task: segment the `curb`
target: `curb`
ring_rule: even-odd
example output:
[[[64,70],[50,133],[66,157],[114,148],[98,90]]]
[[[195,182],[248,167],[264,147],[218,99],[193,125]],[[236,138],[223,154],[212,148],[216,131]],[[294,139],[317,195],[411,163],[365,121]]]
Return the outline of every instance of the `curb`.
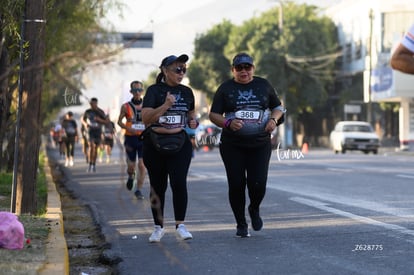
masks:
[[[57,191],[56,186],[53,180],[51,172],[50,164],[48,159],[46,150],[44,150],[45,154],[45,172],[48,188],[47,208],[47,212],[45,216],[50,224],[50,231],[48,237],[46,248],[46,257],[45,262],[42,267],[38,270],[38,274],[47,275],[63,274],[68,275],[69,273],[69,259],[67,246],[64,234],[63,217],[61,206],[60,196]]]

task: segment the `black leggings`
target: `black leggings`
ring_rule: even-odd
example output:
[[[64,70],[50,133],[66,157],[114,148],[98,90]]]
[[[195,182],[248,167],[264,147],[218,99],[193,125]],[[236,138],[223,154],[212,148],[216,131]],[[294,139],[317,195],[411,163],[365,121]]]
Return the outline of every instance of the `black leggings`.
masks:
[[[230,143],[224,143],[220,144],[220,153],[226,170],[228,183],[228,193],[230,204],[238,226],[247,225],[245,215],[245,208],[246,202],[245,191],[247,186],[251,207],[258,210],[265,195],[269,164],[271,153],[271,142],[266,142],[263,146],[252,148],[244,148],[236,146]]]
[[[66,155],[69,159],[69,157],[73,157],[74,155],[75,138],[66,138],[64,142],[66,147]]]
[[[143,160],[148,172],[151,188],[150,195],[151,207],[154,223],[163,227],[164,221],[164,211],[165,195],[168,184],[168,179],[169,177],[171,187],[175,221],[184,221],[186,213],[188,200],[187,191],[187,176],[192,156],[192,145],[189,139],[187,138],[181,150],[175,154],[169,155],[164,155],[159,153],[152,144],[148,137],[144,140],[143,153]]]

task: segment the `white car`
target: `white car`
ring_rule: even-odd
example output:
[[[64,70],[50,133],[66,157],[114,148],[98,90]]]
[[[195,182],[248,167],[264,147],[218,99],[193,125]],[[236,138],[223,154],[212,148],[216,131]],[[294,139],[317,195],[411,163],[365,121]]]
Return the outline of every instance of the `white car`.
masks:
[[[337,123],[334,129],[330,135],[330,142],[331,146],[335,153],[341,152],[344,153],[348,150],[359,150],[367,154],[371,151],[374,155],[378,153],[378,149],[380,145],[378,135],[374,131],[372,127],[368,122],[360,121],[342,121]]]

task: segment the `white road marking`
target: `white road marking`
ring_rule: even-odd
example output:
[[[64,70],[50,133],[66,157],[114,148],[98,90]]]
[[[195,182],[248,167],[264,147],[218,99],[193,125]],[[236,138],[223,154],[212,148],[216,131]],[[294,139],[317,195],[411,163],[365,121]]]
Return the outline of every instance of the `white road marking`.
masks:
[[[221,174],[210,172],[204,172],[194,171],[190,171],[188,174],[188,176],[192,178],[194,180],[203,180],[207,179],[212,180],[220,180],[227,181],[227,178],[225,174]]]
[[[328,171],[339,172],[351,172],[352,170],[353,169],[339,168],[328,168],[330,167],[326,168]]]
[[[414,236],[414,231],[398,225],[381,222],[373,219],[362,216],[357,215],[331,207],[327,206],[327,203],[319,201],[304,198],[300,197],[291,197],[290,200],[303,204],[341,216],[347,217],[354,220],[364,223],[368,224],[382,227],[388,230],[396,231],[400,233],[409,235]]]
[[[414,179],[414,175],[399,174],[396,175],[397,177],[406,178]]]
[[[311,187],[303,186],[298,187],[297,185],[274,185],[268,182],[268,188],[287,192],[292,193],[296,195],[307,197],[311,197],[319,200],[342,204],[359,208],[367,209],[367,210],[385,213],[391,215],[399,217],[408,218],[414,218],[413,213],[411,209],[407,209],[392,207],[378,202],[370,201],[363,199],[356,199],[350,198],[346,196],[337,195],[330,193],[323,192],[322,190],[315,189]]]

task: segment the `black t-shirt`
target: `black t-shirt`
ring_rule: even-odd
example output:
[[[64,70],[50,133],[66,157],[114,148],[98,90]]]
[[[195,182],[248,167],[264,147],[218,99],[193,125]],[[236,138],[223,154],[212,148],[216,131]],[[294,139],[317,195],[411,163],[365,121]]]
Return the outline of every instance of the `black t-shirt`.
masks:
[[[108,139],[113,139],[113,136],[115,132],[115,125],[112,121],[104,125],[104,131],[103,133],[105,138]]]
[[[157,125],[167,128],[185,128],[188,122],[188,112],[194,110],[195,104],[194,95],[192,90],[188,87],[180,84],[176,86],[169,86],[163,82],[151,85],[147,90],[143,100],[143,108],[149,107],[153,108],[157,108],[163,104],[164,104],[166,98],[167,92],[175,96],[176,100],[173,106],[168,109],[160,118]]]
[[[65,131],[66,136],[69,137],[75,137],[77,134],[77,124],[75,120],[71,119],[64,119],[62,123],[62,127]]]
[[[95,119],[96,117],[100,117],[102,119],[106,119],[106,117],[104,111],[98,108],[99,109],[93,110],[95,109],[87,109],[84,114],[83,117],[85,121],[86,121],[88,125],[88,129],[89,133],[91,133],[98,134],[102,132],[102,124],[96,121]]]
[[[244,120],[244,127],[237,131],[233,131],[223,128],[222,140],[231,139],[238,137],[242,137],[248,140],[252,138],[270,136],[265,130],[266,124],[271,114],[271,110],[281,105],[281,102],[275,90],[268,81],[263,78],[255,76],[252,81],[246,84],[240,84],[231,79],[221,84],[215,94],[211,108],[211,112],[215,113],[224,114],[226,119],[234,119],[236,118]]]

